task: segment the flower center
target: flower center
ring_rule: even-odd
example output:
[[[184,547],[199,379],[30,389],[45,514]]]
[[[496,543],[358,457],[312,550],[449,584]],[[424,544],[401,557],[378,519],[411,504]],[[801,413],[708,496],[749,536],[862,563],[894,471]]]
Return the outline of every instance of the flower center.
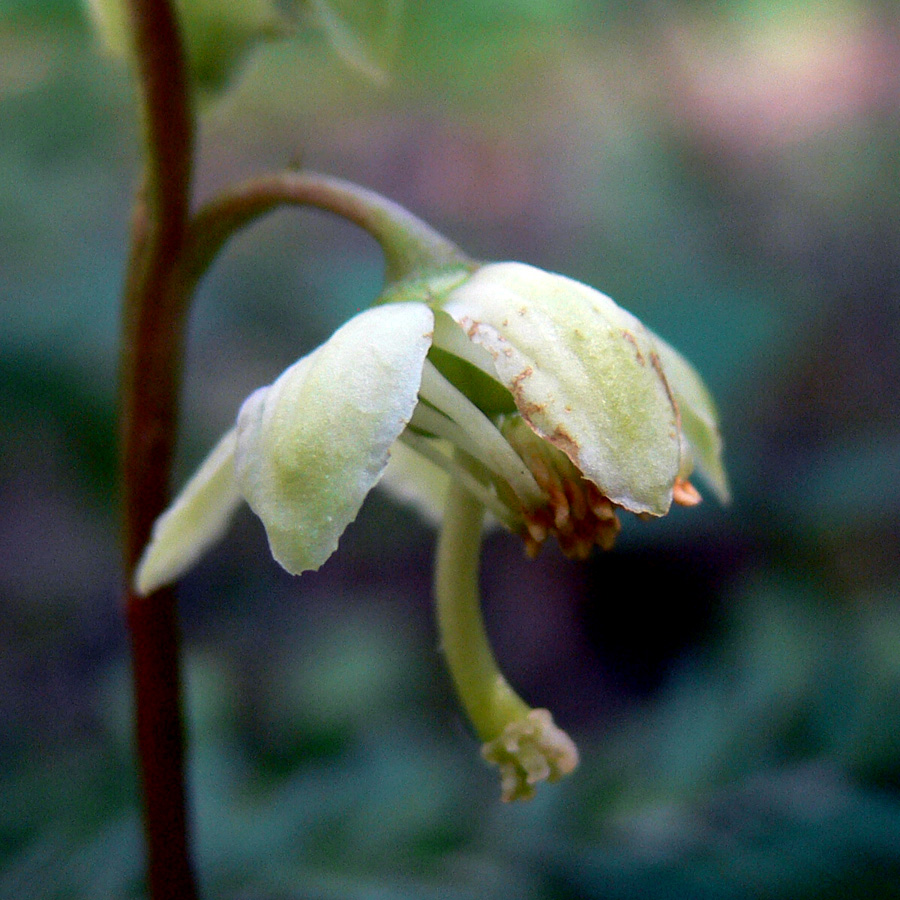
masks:
[[[507,529],[522,535],[528,555],[535,558],[548,537],[555,536],[564,555],[576,560],[586,560],[595,545],[606,551],[612,547],[621,528],[616,506],[597,485],[585,478],[563,451],[535,433],[519,413],[486,413],[437,369],[429,359],[425,361],[419,393],[420,401],[401,440],[464,485]],[[678,477],[673,487],[673,501],[687,507],[700,501],[700,495],[688,480]]]
[[[490,419],[426,360],[420,391],[420,402],[403,437],[407,444],[460,480],[511,530],[522,535],[529,556],[536,557],[547,538],[555,535],[565,556],[578,560],[588,559],[594,545],[610,550],[621,527],[614,505],[595,484],[585,479],[564,453],[534,433],[518,413]],[[446,457],[428,438],[441,438],[464,453],[488,480],[487,484],[471,471],[459,465],[459,456]]]
[[[521,510],[525,527],[523,535],[528,556],[535,557],[548,537],[555,535],[564,554],[571,559],[586,560],[595,545],[605,550],[611,549],[621,526],[613,504],[596,485],[584,478],[567,456],[547,441],[534,433],[520,416],[512,416],[501,425],[503,435],[525,463],[547,498],[546,502],[534,508]]]

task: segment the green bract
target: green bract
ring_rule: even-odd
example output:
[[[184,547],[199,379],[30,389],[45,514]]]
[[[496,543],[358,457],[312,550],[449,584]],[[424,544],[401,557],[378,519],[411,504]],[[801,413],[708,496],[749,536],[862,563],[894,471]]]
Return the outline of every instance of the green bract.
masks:
[[[689,475],[694,457],[717,496],[728,498],[715,408],[699,376],[679,354],[606,296],[578,282],[519,263],[497,263],[455,280],[435,279],[441,290],[423,290],[427,302],[391,302],[362,312],[338,330],[332,338],[245,402],[234,430],[223,439],[156,526],[137,573],[137,589],[145,595],[182,575],[220,536],[241,496],[264,523],[274,558],[293,574],[319,567],[334,551],[340,537],[388,466],[392,447],[398,448],[388,480],[407,498],[425,497],[433,511],[440,499],[432,496],[454,478],[483,502],[499,521],[537,546],[552,532],[579,557],[594,543],[609,546],[616,507],[657,516],[665,514]],[[537,453],[522,438],[522,428],[510,428],[518,418],[540,439]]]

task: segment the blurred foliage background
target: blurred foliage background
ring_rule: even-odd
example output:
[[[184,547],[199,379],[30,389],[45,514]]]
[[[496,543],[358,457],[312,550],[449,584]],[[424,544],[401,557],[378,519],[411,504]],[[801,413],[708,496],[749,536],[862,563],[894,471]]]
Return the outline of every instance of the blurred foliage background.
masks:
[[[270,560],[261,526],[248,514],[182,587],[197,861],[210,898],[500,898],[580,900],[900,897],[900,227],[900,12],[892,1],[409,0],[394,28],[373,29],[365,14],[380,5],[344,3],[372,56],[348,66],[308,9],[294,38],[260,48],[202,117],[198,193],[294,161],[368,185],[399,200],[479,257],[519,259],[587,281],[613,296],[693,359],[721,403],[735,502],[677,511],[661,523],[628,522],[618,548],[579,567],[549,549],[533,564],[508,534],[487,541],[483,581],[489,626],[509,677],[532,703],[550,707],[583,749],[580,772],[527,805],[506,808],[458,712],[434,642],[428,592],[433,533],[411,513],[375,495],[322,571],[293,580]],[[118,603],[115,459],[117,300],[139,152],[129,73],[99,52],[77,0],[4,0],[0,9],[0,761],[0,898],[140,897],[141,853],[130,723],[127,645]],[[180,480],[230,422],[242,398],[326,337],[378,292],[382,263],[372,240],[322,213],[275,214],[235,240],[203,285],[193,315],[185,385]]]

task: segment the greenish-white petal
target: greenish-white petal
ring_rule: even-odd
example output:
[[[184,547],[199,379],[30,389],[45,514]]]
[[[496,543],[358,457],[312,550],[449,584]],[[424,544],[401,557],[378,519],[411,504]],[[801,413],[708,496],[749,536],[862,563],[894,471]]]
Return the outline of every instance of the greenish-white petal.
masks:
[[[236,431],[232,428],[219,442],[165,513],[154,524],[150,541],[141,558],[135,576],[135,586],[138,593],[145,596],[165,585],[173,582],[190,569],[207,550],[221,539],[242,499],[235,480],[234,463]]]
[[[424,360],[431,342],[434,315],[423,303],[397,303],[369,309],[350,320],[321,347],[289,368],[270,387],[259,390],[246,401],[239,415],[236,461],[237,478],[245,498],[265,525],[273,557],[293,574],[320,567],[333,552],[344,529],[355,518],[364,499],[383,474],[393,444],[410,419],[416,404]]]
[[[650,334],[636,318],[601,293],[578,282],[519,263],[498,263],[484,266],[449,296],[443,308],[465,329],[471,339],[491,353],[498,377],[511,391],[521,415],[536,432],[561,449],[611,501],[631,511],[663,515],[671,505],[673,484],[679,470],[680,446],[677,412]]]
[[[721,502],[727,502],[730,496],[727,476],[722,461],[723,444],[719,428],[717,411],[713,399],[699,375],[685,358],[658,336],[653,335],[665,374],[677,403],[681,417],[682,429],[689,443],[696,465]]]

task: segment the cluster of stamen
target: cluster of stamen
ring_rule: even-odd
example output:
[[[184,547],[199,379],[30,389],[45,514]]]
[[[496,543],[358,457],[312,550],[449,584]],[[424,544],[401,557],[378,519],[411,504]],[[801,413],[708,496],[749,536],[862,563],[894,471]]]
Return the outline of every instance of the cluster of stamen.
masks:
[[[520,417],[515,417],[504,425],[503,432],[531,472],[546,497],[546,502],[535,508],[521,510],[524,523],[523,537],[528,555],[535,558],[548,537],[555,536],[563,553],[572,559],[583,560],[588,558],[595,545],[604,550],[611,549],[621,528],[614,504],[594,484],[583,477],[568,457],[546,440],[537,436]]]
[[[454,477],[463,478],[466,485],[506,527],[520,530],[528,556],[535,558],[548,538],[555,536],[564,555],[575,560],[586,560],[596,545],[605,551],[611,549],[621,528],[616,506],[595,483],[585,478],[567,455],[547,439],[536,434],[519,413],[492,420],[426,360],[420,388],[420,402],[404,437],[405,442]],[[688,507],[700,502],[700,495],[690,482],[678,476],[673,485],[673,501]],[[432,445],[431,438],[442,438],[487,474],[485,478]]]

